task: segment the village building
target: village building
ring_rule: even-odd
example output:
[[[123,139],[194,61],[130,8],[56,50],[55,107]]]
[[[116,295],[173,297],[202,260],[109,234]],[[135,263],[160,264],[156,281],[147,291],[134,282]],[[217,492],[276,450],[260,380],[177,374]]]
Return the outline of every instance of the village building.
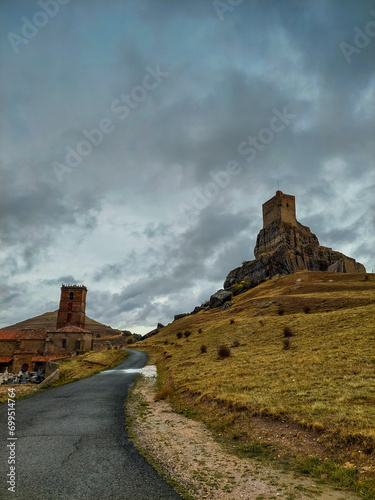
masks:
[[[55,330],[33,329],[20,330],[4,329],[0,330],[0,374],[6,371],[15,373],[45,370],[48,361],[74,356],[92,350],[93,344],[93,335],[90,331],[85,329],[85,313],[87,288],[82,285],[61,285],[61,295]]]

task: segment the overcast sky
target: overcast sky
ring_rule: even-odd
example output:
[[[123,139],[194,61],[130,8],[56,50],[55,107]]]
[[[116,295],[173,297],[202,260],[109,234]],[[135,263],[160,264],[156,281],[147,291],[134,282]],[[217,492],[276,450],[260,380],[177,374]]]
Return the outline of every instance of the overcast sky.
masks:
[[[254,258],[253,247],[262,224],[261,205],[275,194],[278,180],[282,191],[296,196],[297,218],[318,236],[320,243],[355,258],[370,270],[375,267],[374,244],[374,171],[375,1],[365,0],[75,0],[1,0],[0,98],[2,107],[0,126],[1,190],[1,296],[0,327],[58,308],[61,282],[87,285],[87,315],[103,323],[143,334],[155,327],[156,322],[169,323],[177,313],[188,312],[221,287],[228,271]]]

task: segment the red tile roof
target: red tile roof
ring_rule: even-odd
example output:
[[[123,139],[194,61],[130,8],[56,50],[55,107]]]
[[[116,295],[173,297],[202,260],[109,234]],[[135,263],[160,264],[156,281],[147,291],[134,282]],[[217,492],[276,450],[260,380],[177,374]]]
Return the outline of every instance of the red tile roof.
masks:
[[[44,340],[47,336],[47,331],[43,330],[0,330],[0,340],[39,340],[37,339]]]
[[[6,363],[10,362],[13,358],[12,356],[0,356],[0,363]]]

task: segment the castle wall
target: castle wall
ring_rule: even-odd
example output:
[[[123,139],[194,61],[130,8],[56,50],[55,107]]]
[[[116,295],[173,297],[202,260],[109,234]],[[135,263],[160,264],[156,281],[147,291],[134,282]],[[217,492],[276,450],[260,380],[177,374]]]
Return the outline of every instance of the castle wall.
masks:
[[[263,229],[269,225],[273,222],[277,220],[289,223],[297,226],[295,203],[295,197],[291,195],[287,195],[282,193],[281,191],[277,191],[275,196],[266,202],[262,205],[263,215]]]

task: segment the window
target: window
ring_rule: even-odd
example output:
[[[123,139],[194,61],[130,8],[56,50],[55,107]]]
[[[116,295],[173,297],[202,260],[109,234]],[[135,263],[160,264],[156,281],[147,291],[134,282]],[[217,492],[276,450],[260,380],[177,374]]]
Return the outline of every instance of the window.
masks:
[[[290,204],[286,203],[286,207],[289,207],[289,205]]]
[[[70,300],[73,300],[74,298],[74,293],[72,292],[70,292],[69,297]]]
[[[63,339],[62,342],[61,347],[64,349],[66,349],[67,340],[65,339]]]
[[[72,317],[72,315],[73,314],[69,313],[67,315],[67,322],[70,322]]]

